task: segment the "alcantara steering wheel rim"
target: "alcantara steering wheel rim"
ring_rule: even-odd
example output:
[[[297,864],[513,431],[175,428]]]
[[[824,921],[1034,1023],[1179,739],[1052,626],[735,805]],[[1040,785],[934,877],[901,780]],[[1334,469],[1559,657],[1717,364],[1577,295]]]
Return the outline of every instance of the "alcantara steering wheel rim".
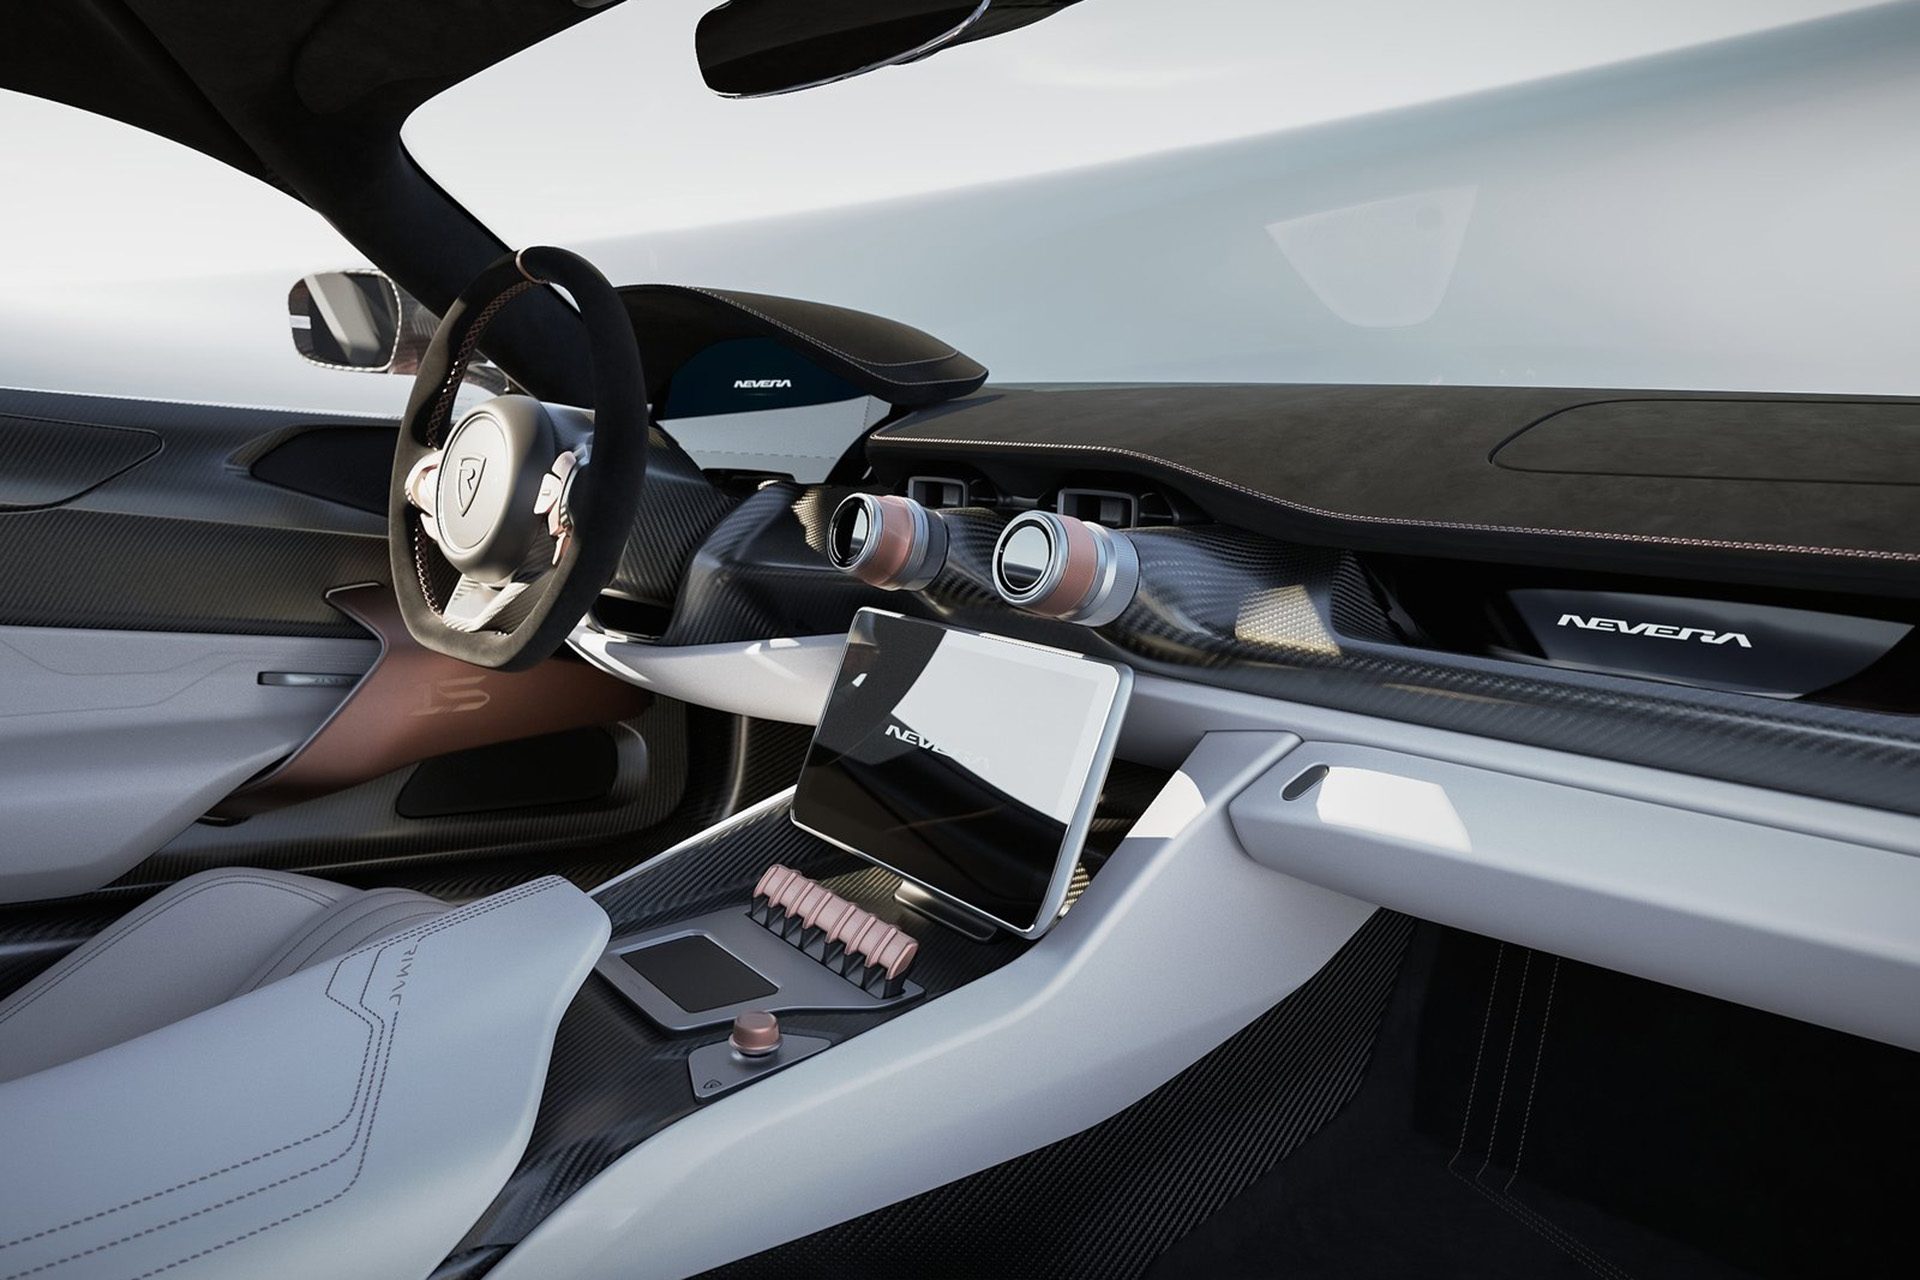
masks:
[[[530,666],[555,653],[613,575],[638,511],[647,458],[648,410],[642,364],[630,319],[618,292],[592,264],[565,249],[535,246],[493,262],[449,307],[421,362],[397,441],[389,499],[389,546],[393,585],[408,629],[423,646],[479,666],[510,671]],[[487,325],[522,293],[550,284],[564,288],[579,310],[591,360],[592,415],[546,406],[527,396],[496,396],[452,420],[455,397]]]

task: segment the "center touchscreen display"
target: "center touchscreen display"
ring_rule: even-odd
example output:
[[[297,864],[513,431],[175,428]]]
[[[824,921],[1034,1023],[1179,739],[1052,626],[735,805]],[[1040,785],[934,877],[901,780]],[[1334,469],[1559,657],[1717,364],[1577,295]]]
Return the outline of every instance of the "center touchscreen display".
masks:
[[[1107,770],[1131,685],[1130,669],[1064,652],[863,609],[855,618],[841,666],[801,774],[792,812],[796,824],[1022,936],[1039,936],[1059,913]]]

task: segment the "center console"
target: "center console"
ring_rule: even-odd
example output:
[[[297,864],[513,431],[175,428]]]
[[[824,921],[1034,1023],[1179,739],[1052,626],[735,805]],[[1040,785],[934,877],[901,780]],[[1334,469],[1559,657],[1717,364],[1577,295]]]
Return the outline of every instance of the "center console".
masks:
[[[759,869],[746,900],[620,929],[597,970],[663,1034],[709,1035],[687,1061],[694,1098],[705,1102],[802,1060],[832,1043],[825,1036],[782,1036],[776,1015],[877,1015],[927,994],[910,975],[930,934],[947,928],[979,946],[1001,931],[1028,940],[1044,934],[1064,908],[1123,718],[1132,676],[1126,668],[1070,653],[869,610],[859,612],[787,814],[795,828],[893,876],[892,911],[855,900],[797,866],[775,861]],[[726,1040],[712,1039],[713,1029],[730,1024]]]
[[[1162,786],[1163,771],[1110,765],[1132,680],[1126,668],[1056,650],[868,610],[860,612],[797,786],[734,816],[595,891],[612,922],[611,940],[555,1036],[554,1067],[527,1154],[500,1197],[450,1259],[494,1257],[625,1152],[712,1103],[984,977],[1014,960],[1061,918],[1117,839]]]

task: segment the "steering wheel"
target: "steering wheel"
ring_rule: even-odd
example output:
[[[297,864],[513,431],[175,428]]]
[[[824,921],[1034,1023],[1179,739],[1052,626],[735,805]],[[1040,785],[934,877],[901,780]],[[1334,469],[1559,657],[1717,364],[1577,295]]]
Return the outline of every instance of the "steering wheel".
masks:
[[[414,639],[429,649],[487,668],[523,670],[554,654],[612,576],[637,514],[647,458],[648,408],[640,354],[627,310],[609,281],[585,259],[556,247],[532,247],[502,258],[484,270],[448,309],[424,355],[399,432],[389,498],[390,563],[401,612]],[[591,353],[593,414],[516,394],[493,397],[451,423],[453,402],[485,328],[504,307],[529,290],[548,284],[563,287],[578,308]]]

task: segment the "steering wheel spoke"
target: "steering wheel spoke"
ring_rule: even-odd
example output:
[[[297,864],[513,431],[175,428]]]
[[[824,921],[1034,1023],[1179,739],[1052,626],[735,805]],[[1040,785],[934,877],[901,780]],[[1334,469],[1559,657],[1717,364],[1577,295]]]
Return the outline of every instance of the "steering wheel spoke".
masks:
[[[470,634],[485,630],[531,584],[523,581],[512,581],[498,585],[490,585],[463,575],[452,591],[440,616],[447,627],[457,632]]]
[[[407,502],[416,512],[422,529],[437,546],[442,542],[435,514],[435,490],[438,480],[438,470],[444,461],[444,450],[433,450],[413,464],[403,482],[403,492]]]
[[[573,523],[569,500],[573,482],[580,469],[580,462],[573,449],[559,453],[547,475],[542,478],[533,509],[535,516],[545,516],[548,534],[553,540],[552,564],[557,566],[564,557],[572,539]]]

